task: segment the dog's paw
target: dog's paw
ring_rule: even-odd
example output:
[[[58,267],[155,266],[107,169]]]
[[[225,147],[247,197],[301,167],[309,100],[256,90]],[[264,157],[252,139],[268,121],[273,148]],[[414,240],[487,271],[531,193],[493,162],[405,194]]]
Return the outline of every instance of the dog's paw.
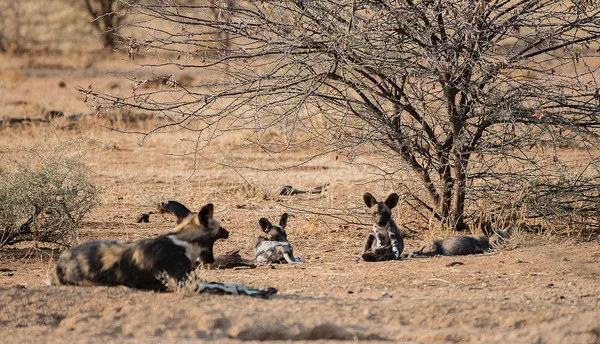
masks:
[[[398,260],[400,259],[400,253],[398,249],[399,248],[393,247],[392,250],[395,259]]]

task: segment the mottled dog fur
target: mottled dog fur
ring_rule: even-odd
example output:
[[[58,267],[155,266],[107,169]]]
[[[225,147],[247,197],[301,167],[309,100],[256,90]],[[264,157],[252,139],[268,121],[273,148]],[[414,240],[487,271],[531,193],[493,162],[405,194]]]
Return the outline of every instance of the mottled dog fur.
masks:
[[[390,194],[384,202],[378,201],[369,193],[364,193],[363,198],[366,205],[370,208],[373,221],[373,233],[369,235],[363,250],[362,257],[365,261],[373,261],[396,260],[401,258],[401,254],[404,248],[403,237],[401,232],[391,217],[391,210],[398,204],[399,196],[395,193]]]
[[[227,239],[229,234],[213,216],[213,204],[207,204],[197,213],[193,213],[180,203],[171,201],[163,205],[164,209],[176,215],[178,224],[171,232],[154,238],[131,242],[121,241],[90,241],[62,252],[57,261],[55,272],[50,281],[54,285],[80,285],[84,286],[105,285],[123,285],[134,288],[156,290],[167,290],[159,276],[164,273],[178,281],[184,280],[199,262],[214,263],[213,244],[218,239]]]
[[[281,217],[278,225],[271,224],[269,220],[265,218],[259,219],[259,224],[262,232],[257,239],[254,250],[255,260],[259,263],[298,263],[293,254],[293,249],[291,243],[288,242],[285,228],[287,224],[288,214],[284,213]]]
[[[477,254],[486,252],[498,245],[508,238],[508,233],[501,231],[496,231],[491,236],[483,235],[479,235],[457,236],[439,240],[435,240],[427,251],[423,251],[424,248],[419,251],[413,252],[412,257],[428,257],[438,255],[444,255],[448,256],[463,255]]]

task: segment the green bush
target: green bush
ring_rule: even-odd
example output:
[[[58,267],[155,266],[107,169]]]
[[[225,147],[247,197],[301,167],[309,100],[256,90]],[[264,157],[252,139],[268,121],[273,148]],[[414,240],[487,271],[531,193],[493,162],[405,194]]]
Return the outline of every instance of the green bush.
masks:
[[[46,155],[37,150],[25,151],[24,159],[19,159],[19,163],[10,160],[8,168],[0,169],[0,247],[27,241],[53,243],[69,247],[76,240],[78,227],[83,217],[97,204],[99,191],[92,183],[89,177],[89,169],[77,158],[68,158],[63,156],[59,150]]]

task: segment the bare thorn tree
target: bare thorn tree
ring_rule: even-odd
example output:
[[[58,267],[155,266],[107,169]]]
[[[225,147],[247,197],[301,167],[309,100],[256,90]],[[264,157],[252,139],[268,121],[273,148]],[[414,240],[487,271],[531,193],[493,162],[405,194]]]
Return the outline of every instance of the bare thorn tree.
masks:
[[[119,12],[123,10],[123,4],[116,0],[82,0],[86,10],[92,19],[91,24],[101,35],[103,44],[106,47],[114,49],[116,46],[115,37],[116,39],[116,31],[121,24],[123,17],[119,15]]]
[[[513,0],[428,0],[246,1],[235,7],[218,0],[182,5],[167,0],[151,5],[135,2],[124,2],[140,20],[130,25],[140,33],[140,37],[125,37],[133,55],[143,53],[157,58],[141,65],[153,69],[168,65],[207,76],[194,86],[142,91],[136,87],[129,97],[117,98],[82,89],[104,107],[125,106],[163,113],[170,121],[152,131],[197,130],[199,142],[206,142],[230,130],[251,129],[255,134],[255,144],[261,144],[260,135],[275,125],[283,129],[287,142],[261,146],[271,153],[297,146],[318,145],[343,154],[356,163],[364,153],[380,157],[376,167],[387,176],[411,174],[420,181],[421,190],[401,186],[407,201],[426,219],[432,218],[455,229],[466,229],[465,219],[478,211],[472,205],[481,200],[496,209],[508,207],[521,209],[530,217],[540,217],[552,221],[598,211],[598,168],[596,156],[600,124],[599,71],[600,5],[597,1]],[[560,156],[560,147],[576,148],[587,155],[587,166],[577,166]],[[582,217],[582,225],[597,225],[596,217]],[[228,50],[215,49],[227,40]],[[210,16],[225,11],[227,16]],[[171,92],[170,101],[162,95]]]

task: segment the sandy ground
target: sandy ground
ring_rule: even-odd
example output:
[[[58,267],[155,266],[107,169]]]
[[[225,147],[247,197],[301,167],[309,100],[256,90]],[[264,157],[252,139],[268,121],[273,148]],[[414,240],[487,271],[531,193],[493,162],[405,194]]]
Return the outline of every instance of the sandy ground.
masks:
[[[597,343],[600,339],[600,291],[599,276],[600,248],[596,243],[535,246],[468,257],[449,257],[378,263],[355,262],[350,250],[336,250],[319,258],[305,259],[307,264],[295,266],[259,267],[255,269],[211,271],[201,272],[205,279],[243,283],[258,287],[277,286],[279,294],[268,301],[239,296],[190,295],[136,291],[121,287],[42,287],[38,281],[44,274],[45,262],[23,262],[22,258],[14,261],[3,258],[1,265],[14,273],[4,271],[0,276],[0,303],[4,306],[0,316],[4,342],[147,342],[217,340],[362,340],[429,343],[462,342],[485,343]],[[293,237],[300,253],[314,250],[310,240]],[[452,262],[462,262],[464,265],[447,266]],[[335,236],[325,239],[334,243]]]
[[[175,199],[196,210],[206,203],[214,202],[216,215],[231,233],[229,240],[216,243],[217,254],[238,248],[244,257],[251,257],[253,244],[259,230],[258,219],[265,216],[275,222],[284,211],[289,212],[288,237],[305,265],[261,266],[255,269],[199,271],[206,280],[242,283],[257,287],[275,286],[280,292],[269,301],[245,297],[144,292],[120,287],[47,287],[43,285],[59,251],[21,246],[0,249],[0,343],[50,342],[115,342],[282,341],[293,340],[326,342],[332,340],[413,343],[600,343],[600,246],[597,241],[584,242],[571,238],[547,238],[519,232],[506,248],[478,256],[417,259],[377,263],[360,262],[358,256],[369,230],[368,226],[341,226],[327,217],[297,210],[331,208],[365,211],[361,195],[368,190],[382,199],[393,190],[390,182],[370,182],[369,170],[345,164],[328,155],[312,161],[308,167],[275,172],[242,171],[245,181],[232,171],[203,161],[193,174],[191,158],[168,155],[184,153],[189,147],[175,135],[152,138],[141,148],[136,137],[102,130],[94,120],[67,127],[63,118],[55,122],[24,126],[8,126],[0,129],[0,147],[4,149],[41,144],[49,146],[77,138],[83,141],[84,161],[92,168],[94,181],[103,189],[101,204],[83,221],[79,242],[94,239],[138,239],[166,233],[175,223],[172,217],[152,214],[149,223],[136,224],[137,215],[152,210],[157,200]],[[98,63],[96,72],[56,71],[18,67],[18,61],[5,60],[0,95],[0,117],[43,116],[44,110],[61,110],[67,115],[79,113],[92,114],[75,87],[93,85],[95,89],[118,92],[119,76],[102,74],[106,66]],[[329,192],[319,197],[277,197],[278,188],[286,184],[308,188],[330,182]],[[261,158],[253,150],[229,150],[210,146],[206,154],[214,158],[251,160]],[[406,252],[418,249],[437,234],[406,232]],[[310,151],[279,156],[290,163]],[[409,222],[408,214],[398,211],[394,214],[399,223]]]

